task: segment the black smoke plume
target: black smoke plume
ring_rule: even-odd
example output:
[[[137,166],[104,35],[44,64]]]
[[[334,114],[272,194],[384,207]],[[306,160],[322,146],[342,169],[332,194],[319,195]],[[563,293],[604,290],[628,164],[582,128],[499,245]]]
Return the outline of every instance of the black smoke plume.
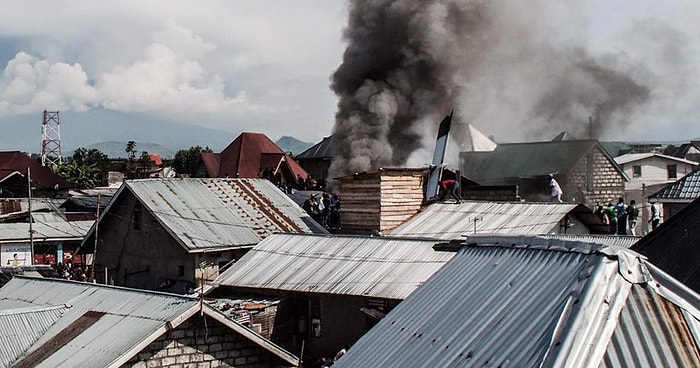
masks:
[[[568,127],[571,133],[587,131],[588,116],[597,115],[602,123],[623,117],[649,98],[649,89],[624,69],[589,56],[582,48],[570,47],[568,52],[553,40],[551,26],[543,21],[544,7],[541,2],[466,0],[352,0],[348,7],[348,25],[343,34],[347,44],[342,63],[332,76],[332,88],[339,98],[333,135],[337,153],[331,165],[330,175],[335,176],[385,167],[405,165],[414,152],[433,142],[437,124],[454,107],[456,122],[491,128],[489,134],[504,132],[513,136],[546,133],[552,136]]]

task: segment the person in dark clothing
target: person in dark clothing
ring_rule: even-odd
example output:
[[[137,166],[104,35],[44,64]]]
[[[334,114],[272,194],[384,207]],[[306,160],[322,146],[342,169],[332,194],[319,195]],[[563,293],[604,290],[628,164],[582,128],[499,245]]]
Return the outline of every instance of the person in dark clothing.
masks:
[[[304,190],[306,189],[305,182],[301,175],[299,174],[297,174],[296,181],[296,188],[299,190]]]
[[[442,189],[443,189],[440,198],[443,201],[448,193],[454,198],[457,204],[460,203],[462,199],[460,193],[459,183],[456,180],[448,179],[440,182]]]
[[[333,194],[330,199],[330,227],[336,228],[340,226],[340,202],[339,198],[337,194]]]
[[[627,206],[624,202],[624,198],[620,197],[617,204],[615,206],[617,218],[617,235],[627,235],[627,224],[628,226],[627,220],[628,216],[627,211]]]
[[[635,200],[631,200],[629,205],[628,206],[628,226],[630,233],[632,236],[636,236],[636,228],[638,220],[638,213],[639,215],[638,209],[636,206],[636,202]]]

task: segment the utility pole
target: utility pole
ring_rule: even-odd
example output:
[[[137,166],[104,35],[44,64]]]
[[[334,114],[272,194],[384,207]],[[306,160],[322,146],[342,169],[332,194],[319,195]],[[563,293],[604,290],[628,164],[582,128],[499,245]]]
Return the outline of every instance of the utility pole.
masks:
[[[34,265],[34,252],[33,229],[32,206],[32,189],[31,174],[29,166],[27,169],[28,194],[28,208],[29,228],[30,250],[30,265]]]
[[[100,195],[98,192],[97,201],[97,206],[95,222],[95,228],[94,235],[95,237],[93,254],[92,261],[92,265],[90,273],[90,278],[95,284],[95,270],[97,253],[98,243],[98,231],[100,212]],[[105,285],[108,284],[107,277],[107,271],[105,271]]]

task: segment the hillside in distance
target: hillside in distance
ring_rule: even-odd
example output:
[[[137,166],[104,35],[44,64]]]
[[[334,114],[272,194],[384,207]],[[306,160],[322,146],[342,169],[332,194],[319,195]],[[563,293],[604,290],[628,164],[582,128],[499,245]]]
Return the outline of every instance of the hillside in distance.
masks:
[[[283,136],[279,139],[275,143],[286,152],[290,152],[294,155],[298,154],[304,151],[316,143],[311,143],[302,141],[296,138],[288,136]]]

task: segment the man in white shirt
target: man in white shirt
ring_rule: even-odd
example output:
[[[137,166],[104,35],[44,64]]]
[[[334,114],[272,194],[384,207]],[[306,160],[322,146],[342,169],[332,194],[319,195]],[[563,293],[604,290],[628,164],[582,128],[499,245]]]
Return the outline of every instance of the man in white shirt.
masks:
[[[551,201],[554,202],[562,202],[561,197],[563,193],[562,189],[558,183],[555,179],[553,174],[549,174],[549,186],[551,191],[550,196],[551,194]]]

